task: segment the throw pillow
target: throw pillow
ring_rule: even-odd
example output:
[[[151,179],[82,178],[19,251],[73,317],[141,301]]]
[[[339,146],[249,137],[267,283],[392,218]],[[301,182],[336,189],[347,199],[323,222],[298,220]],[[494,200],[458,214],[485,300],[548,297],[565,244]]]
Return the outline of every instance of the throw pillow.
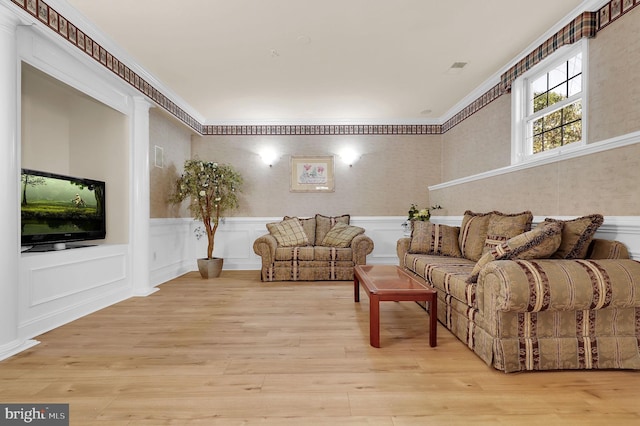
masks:
[[[492,213],[475,213],[468,210],[464,214],[459,233],[459,247],[463,258],[476,261],[480,259],[487,235],[489,221]]]
[[[563,225],[560,223],[543,222],[532,230],[521,234],[514,237],[486,252],[476,264],[470,276],[467,280],[468,283],[475,283],[482,268],[490,262],[495,260],[518,259],[531,259],[548,258],[557,250],[561,243]]]
[[[460,228],[423,221],[414,221],[412,225],[412,229],[409,253],[439,255],[458,257],[462,257],[458,243],[459,232]]]
[[[321,243],[329,230],[337,223],[341,223],[349,225],[350,219],[350,215],[346,214],[347,215],[329,217],[318,214],[317,213],[315,217],[316,221],[315,242]]]
[[[352,241],[356,236],[364,233],[365,229],[358,227],[349,225],[342,223],[336,223],[327,233],[321,243],[321,246],[345,248],[350,246]]]
[[[298,218],[294,217],[294,218],[287,219],[277,223],[269,223],[266,225],[269,232],[276,240],[279,247],[288,247],[305,246],[309,244],[307,236]]]
[[[489,251],[494,247],[508,240],[513,237],[530,230],[533,217],[532,213],[528,211],[512,214],[506,214],[495,211],[491,215],[488,225],[487,234],[483,249],[483,254]]]
[[[315,245],[316,220],[314,216],[310,218],[298,218],[306,234],[308,239],[309,245]],[[293,217],[285,216],[283,220],[291,219]]]
[[[545,222],[562,222],[564,226],[562,232],[562,241],[559,248],[553,256],[554,258],[569,259],[585,259],[589,246],[597,229],[601,226],[604,220],[603,216],[599,214],[594,214],[581,217],[571,220],[563,221],[551,218],[546,218]]]

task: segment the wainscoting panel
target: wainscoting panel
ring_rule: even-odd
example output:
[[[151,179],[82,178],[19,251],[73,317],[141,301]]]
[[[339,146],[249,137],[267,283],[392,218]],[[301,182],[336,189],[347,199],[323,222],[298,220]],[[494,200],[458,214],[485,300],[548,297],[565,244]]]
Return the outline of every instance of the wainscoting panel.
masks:
[[[40,253],[23,253],[20,259],[19,314],[19,334],[26,338],[30,338],[95,311],[127,298],[131,296],[131,288],[128,258],[128,245],[100,245],[98,246]]]
[[[157,285],[188,272],[197,270],[196,258],[206,256],[206,238],[196,239],[194,230],[200,225],[191,219],[151,219],[151,280],[153,285]],[[224,258],[224,269],[233,270],[260,270],[260,258],[252,250],[253,241],[267,232],[266,223],[281,221],[281,218],[227,218],[220,226],[217,233],[214,256]],[[397,264],[396,245],[398,239],[405,236],[402,224],[406,218],[398,216],[390,217],[351,217],[351,224],[365,228],[367,234],[374,242],[374,251],[366,258],[369,264]],[[605,217],[605,222],[596,234],[597,238],[614,239],[621,241],[627,245],[633,258],[640,260],[640,217],[612,217]],[[462,216],[432,216],[432,221],[458,227],[462,220]],[[534,217],[534,224],[544,221],[544,217]],[[573,219],[570,217],[556,217],[560,219]]]
[[[157,285],[188,272],[197,270],[196,258],[206,256],[206,237],[197,240],[195,230],[199,225],[199,221],[184,219],[151,219],[150,239],[151,243],[150,277],[153,285]],[[260,270],[262,259],[253,252],[253,243],[258,237],[267,233],[266,223],[281,221],[281,217],[234,218],[227,218],[219,226],[216,237],[214,256],[224,258],[224,269],[233,270]],[[397,264],[396,242],[404,233],[401,225],[405,217],[393,217],[351,217],[351,224],[365,228],[367,233],[374,241],[374,252],[367,257],[369,264]]]

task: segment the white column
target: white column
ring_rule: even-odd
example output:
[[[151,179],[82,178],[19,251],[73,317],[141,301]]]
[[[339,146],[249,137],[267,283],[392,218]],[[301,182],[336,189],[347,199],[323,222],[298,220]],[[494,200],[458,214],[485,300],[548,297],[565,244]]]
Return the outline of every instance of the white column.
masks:
[[[132,253],[131,251],[133,291],[134,296],[146,296],[158,290],[151,285],[150,278],[150,265],[149,258],[150,254],[149,241],[150,215],[150,177],[149,154],[149,109],[151,105],[144,97],[134,97],[134,110],[132,124],[132,144],[131,177],[132,183],[131,212],[131,230],[130,234]]]
[[[19,338],[18,325],[19,294],[18,290],[19,280],[20,241],[19,237],[20,223],[19,211],[20,207],[19,187],[20,167],[18,131],[18,98],[19,88],[17,72],[18,68],[16,48],[16,30],[19,20],[4,7],[0,7],[0,189],[0,223],[0,298],[0,361],[36,343],[35,341],[24,341]]]

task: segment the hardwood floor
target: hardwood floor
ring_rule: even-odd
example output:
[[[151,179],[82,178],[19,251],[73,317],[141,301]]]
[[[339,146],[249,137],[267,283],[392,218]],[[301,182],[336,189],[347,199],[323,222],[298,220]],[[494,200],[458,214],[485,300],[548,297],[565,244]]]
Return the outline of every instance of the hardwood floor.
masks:
[[[37,337],[41,344],[0,363],[0,403],[70,403],[71,425],[197,425],[466,425],[470,424],[543,425],[621,425],[640,424],[640,371],[575,371],[504,374],[491,369],[439,324],[437,348],[429,348],[426,313],[413,302],[385,302],[381,304],[381,349],[369,347],[367,296],[361,288],[361,303],[354,304],[352,282],[260,283],[258,271],[225,271],[220,279],[204,281],[194,272],[159,286],[160,290],[149,297],[130,299]]]

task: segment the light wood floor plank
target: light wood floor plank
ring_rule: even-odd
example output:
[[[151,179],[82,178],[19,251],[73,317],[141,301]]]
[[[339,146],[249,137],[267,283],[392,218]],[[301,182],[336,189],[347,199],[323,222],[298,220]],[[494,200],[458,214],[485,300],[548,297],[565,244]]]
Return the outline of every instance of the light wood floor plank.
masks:
[[[368,299],[363,292],[360,304],[353,303],[352,282],[260,283],[257,271],[225,271],[220,279],[204,281],[194,272],[159,286],[161,290],[147,297],[129,299],[37,337],[43,343],[0,363],[0,402],[70,403],[72,425],[280,425],[362,425],[385,426],[436,425],[557,425],[640,425],[640,371],[571,371],[506,374],[493,370],[439,324],[437,348],[428,347],[427,315],[416,303],[381,303],[381,349],[369,346]]]

